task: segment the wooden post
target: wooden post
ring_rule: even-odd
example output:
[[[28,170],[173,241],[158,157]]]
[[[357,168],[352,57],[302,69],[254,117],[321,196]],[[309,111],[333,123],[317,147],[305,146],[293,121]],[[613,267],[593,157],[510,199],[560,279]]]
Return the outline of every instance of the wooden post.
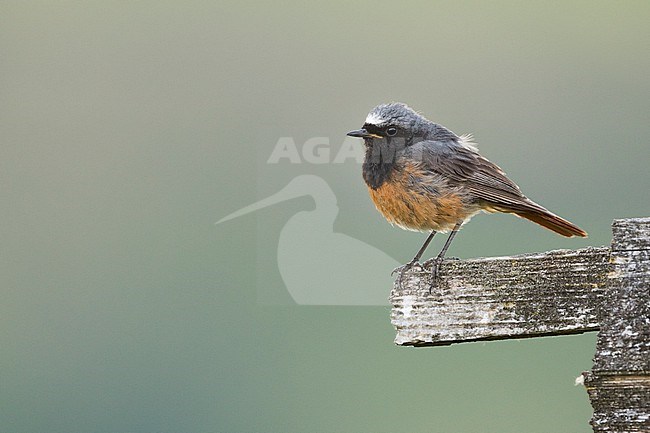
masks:
[[[429,293],[430,271],[428,267],[413,268],[406,273],[401,287],[394,285],[390,299],[393,305],[391,320],[396,329],[395,344],[407,346],[437,346],[469,341],[520,338],[577,333],[600,330],[592,373],[582,373],[595,412],[591,422],[594,432],[650,432],[650,218],[614,220],[612,247],[587,248],[573,251],[565,250],[508,257],[445,261],[441,267],[439,284]]]
[[[583,374],[594,412],[591,422],[594,432],[650,432],[650,218],[630,220],[615,220],[613,226],[613,240],[611,250],[611,260],[614,269],[609,278],[597,344],[592,371]]]

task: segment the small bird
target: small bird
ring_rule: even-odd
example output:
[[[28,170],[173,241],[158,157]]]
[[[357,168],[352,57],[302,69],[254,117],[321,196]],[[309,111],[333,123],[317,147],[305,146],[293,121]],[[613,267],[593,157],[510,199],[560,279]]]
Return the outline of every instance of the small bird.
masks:
[[[479,154],[470,134],[458,136],[450,130],[427,119],[403,103],[380,104],[369,112],[362,129],[347,132],[348,136],[363,138],[365,146],[365,156],[362,171],[370,196],[379,212],[391,223],[407,230],[429,232],[425,242],[410,262],[394,271],[399,271],[398,282],[400,286],[405,271],[417,264],[436,233],[451,232],[438,256],[432,260],[432,286],[436,286],[439,267],[457,231],[473,216],[481,211],[510,213],[529,220],[566,237],[586,237],[587,233],[576,225],[554,214],[525,196],[517,185],[507,177],[502,169]]]

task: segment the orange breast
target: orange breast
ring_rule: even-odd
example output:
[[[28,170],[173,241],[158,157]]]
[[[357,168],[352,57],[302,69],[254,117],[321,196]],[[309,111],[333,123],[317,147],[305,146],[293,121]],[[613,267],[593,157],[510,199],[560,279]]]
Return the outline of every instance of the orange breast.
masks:
[[[452,229],[456,223],[464,221],[478,210],[470,204],[466,197],[458,187],[450,187],[442,177],[419,169],[413,165],[405,165],[394,170],[388,180],[376,189],[369,188],[370,196],[379,212],[391,223],[406,229],[418,231],[447,231]]]

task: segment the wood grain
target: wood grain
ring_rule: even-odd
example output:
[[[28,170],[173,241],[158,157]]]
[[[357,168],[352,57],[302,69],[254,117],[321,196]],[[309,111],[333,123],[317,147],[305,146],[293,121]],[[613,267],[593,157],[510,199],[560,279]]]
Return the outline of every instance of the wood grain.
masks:
[[[592,371],[584,374],[586,387],[595,411],[591,421],[594,432],[650,432],[650,218],[614,221],[611,257],[614,270],[609,278],[601,324]]]
[[[428,266],[413,268],[406,273],[401,287],[395,284],[390,298],[393,305],[391,319],[396,331],[395,344],[407,346],[432,346],[471,341],[557,335],[599,330],[593,370],[582,374],[594,411],[591,421],[594,432],[650,432],[650,218],[614,220],[612,247],[587,248],[573,251],[563,250],[507,257],[444,261],[440,271],[440,282],[431,290],[430,270]]]
[[[441,265],[439,285],[429,293],[430,282],[429,267],[415,268],[406,273],[402,287],[394,286],[390,299],[393,305],[391,320],[397,331],[395,343],[399,345],[445,345],[457,342],[578,333],[597,330],[599,325],[599,307],[603,298],[609,270],[609,248],[590,248],[578,250],[561,250],[535,254],[466,260],[447,260]]]

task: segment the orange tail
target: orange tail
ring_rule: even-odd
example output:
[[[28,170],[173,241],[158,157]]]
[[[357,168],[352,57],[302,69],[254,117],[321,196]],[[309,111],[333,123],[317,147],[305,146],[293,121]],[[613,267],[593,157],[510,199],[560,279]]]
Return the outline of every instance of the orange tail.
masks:
[[[576,225],[542,208],[539,210],[528,209],[524,210],[517,210],[513,212],[519,216],[527,219],[536,223],[561,235],[568,237],[578,236],[581,237],[587,237],[587,233]]]

